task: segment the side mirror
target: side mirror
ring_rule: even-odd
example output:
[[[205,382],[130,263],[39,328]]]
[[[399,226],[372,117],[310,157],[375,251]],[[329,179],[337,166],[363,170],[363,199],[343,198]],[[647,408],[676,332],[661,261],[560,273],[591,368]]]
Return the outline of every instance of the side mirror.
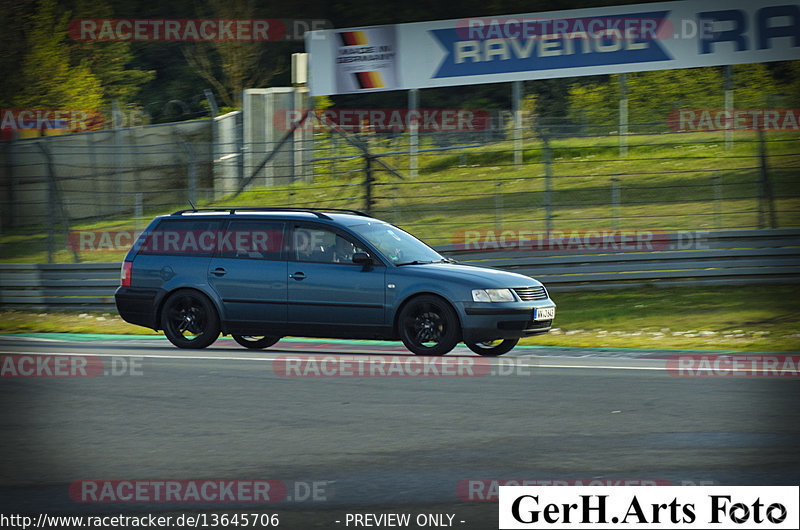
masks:
[[[373,261],[371,257],[368,253],[364,252],[356,252],[352,258],[352,262],[356,264],[367,266],[368,265],[372,265]]]

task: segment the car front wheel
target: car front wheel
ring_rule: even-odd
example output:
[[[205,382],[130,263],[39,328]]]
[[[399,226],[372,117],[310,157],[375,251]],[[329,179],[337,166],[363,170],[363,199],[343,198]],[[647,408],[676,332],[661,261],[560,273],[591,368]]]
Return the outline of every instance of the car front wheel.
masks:
[[[408,302],[399,315],[399,329],[400,337],[406,347],[412,352],[418,355],[442,356],[451,351],[459,341],[461,337],[461,332],[458,317],[453,308],[444,299],[431,295],[421,295]]]
[[[281,337],[273,336],[258,336],[236,335],[232,335],[232,338],[239,344],[249,349],[262,349],[270,347],[279,341]]]
[[[470,350],[482,356],[493,357],[502,355],[508,352],[516,346],[518,342],[518,339],[496,339],[477,342],[467,341],[465,343]]]
[[[169,341],[179,348],[200,349],[207,347],[217,339],[220,333],[220,325],[216,310],[211,302],[205,295],[190,289],[181,289],[169,296],[162,310],[161,325]]]

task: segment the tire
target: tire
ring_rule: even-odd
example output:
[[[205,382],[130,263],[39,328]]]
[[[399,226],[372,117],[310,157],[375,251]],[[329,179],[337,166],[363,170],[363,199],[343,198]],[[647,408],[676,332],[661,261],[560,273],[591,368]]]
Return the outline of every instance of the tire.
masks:
[[[238,335],[232,335],[232,338],[239,344],[249,349],[262,349],[270,347],[279,341],[281,337],[275,336],[260,336]]]
[[[490,357],[494,357],[502,355],[508,352],[516,346],[520,339],[497,339],[478,342],[473,342],[469,341],[465,343],[470,350],[480,355]]]
[[[453,308],[444,299],[431,295],[420,295],[407,303],[401,311],[398,321],[399,335],[407,349],[418,355],[442,356],[450,352],[461,339],[461,331],[458,317]]]
[[[170,342],[179,348],[194,349],[202,349],[213,343],[220,335],[220,325],[217,311],[209,299],[200,292],[189,289],[181,289],[170,295],[163,306],[161,318],[161,326]]]

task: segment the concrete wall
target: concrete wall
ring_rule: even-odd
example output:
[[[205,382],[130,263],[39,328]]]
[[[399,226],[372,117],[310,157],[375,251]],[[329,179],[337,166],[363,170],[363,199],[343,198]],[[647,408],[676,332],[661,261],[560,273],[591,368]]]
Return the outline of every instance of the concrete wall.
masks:
[[[235,111],[215,118],[214,188],[214,199],[220,199],[236,192],[243,178],[244,165],[243,156],[243,138],[242,134],[243,120],[243,111]]]
[[[29,226],[47,226],[48,217],[56,216],[57,222],[62,208],[69,221],[130,215],[138,211],[148,218],[148,211],[179,204],[188,206],[188,199],[219,199],[236,192],[245,180],[257,173],[250,186],[278,186],[312,178],[313,131],[309,128],[297,130],[262,169],[256,170],[287,134],[287,129],[278,122],[285,111],[305,108],[309,100],[306,88],[247,89],[244,93],[243,110],[209,119],[0,142],[0,231],[10,228]]]
[[[309,105],[308,93],[306,88],[274,87],[265,89],[248,89],[244,91],[243,103],[244,119],[244,179],[254,176],[250,186],[277,186],[286,185],[299,179],[309,180],[311,172],[309,168],[312,149],[312,132],[310,128],[298,130],[278,149],[280,143],[288,133],[286,113],[297,110],[300,112]],[[275,149],[279,150],[264,167],[260,167],[263,162]]]
[[[60,204],[69,218],[75,220],[112,216],[132,213],[137,200],[141,200],[144,207],[185,202],[188,197],[190,167],[193,163],[196,177],[195,185],[200,189],[212,187],[211,119],[27,139],[3,142],[0,151],[0,218],[3,228],[44,224],[48,217],[55,214],[54,208]]]

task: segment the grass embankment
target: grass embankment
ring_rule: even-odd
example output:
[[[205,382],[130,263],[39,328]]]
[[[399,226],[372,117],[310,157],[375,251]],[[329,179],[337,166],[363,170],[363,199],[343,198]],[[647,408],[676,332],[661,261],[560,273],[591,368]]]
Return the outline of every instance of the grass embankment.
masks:
[[[651,288],[593,292],[554,293],[553,297],[558,306],[555,328],[550,334],[523,340],[521,344],[597,348],[610,347],[705,349],[755,351],[800,351],[800,318],[798,311],[800,284],[781,285],[712,287]],[[152,330],[124,323],[114,312],[42,312],[38,313],[4,310],[0,314],[0,333],[61,332],[129,334],[153,334]]]

